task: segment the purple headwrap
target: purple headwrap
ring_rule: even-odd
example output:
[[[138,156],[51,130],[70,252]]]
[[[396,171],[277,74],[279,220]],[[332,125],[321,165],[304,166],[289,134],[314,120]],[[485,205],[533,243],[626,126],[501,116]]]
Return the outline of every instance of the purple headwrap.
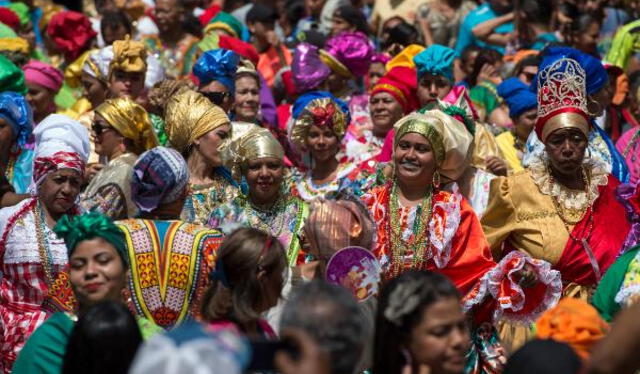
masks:
[[[328,40],[325,45],[324,50],[346,67],[351,74],[356,77],[361,77],[367,74],[372,58],[374,54],[374,50],[369,40],[365,34],[359,31],[357,32],[344,32],[337,35]]]
[[[296,46],[291,67],[293,80],[298,92],[302,93],[313,90],[319,87],[321,83],[327,79],[332,71],[320,60],[319,51],[317,47],[308,43],[301,43]]]
[[[376,63],[380,63],[384,65],[385,65],[390,61],[391,57],[388,55],[384,53],[374,53],[371,59],[371,64]]]

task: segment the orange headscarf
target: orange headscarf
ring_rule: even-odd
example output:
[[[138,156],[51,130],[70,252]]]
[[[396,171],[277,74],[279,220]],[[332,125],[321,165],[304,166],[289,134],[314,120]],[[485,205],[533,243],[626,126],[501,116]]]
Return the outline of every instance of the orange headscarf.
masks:
[[[588,359],[592,349],[609,331],[609,326],[600,316],[594,307],[582,300],[571,298],[564,298],[554,307],[546,311],[536,322],[537,338],[544,339],[551,339],[569,344],[583,360]]]

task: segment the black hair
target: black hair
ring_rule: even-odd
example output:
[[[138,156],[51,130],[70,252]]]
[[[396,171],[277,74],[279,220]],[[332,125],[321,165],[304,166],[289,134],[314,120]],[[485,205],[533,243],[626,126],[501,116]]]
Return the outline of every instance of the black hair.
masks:
[[[62,374],[86,372],[97,374],[126,373],[142,341],[142,337],[136,319],[124,304],[119,302],[108,301],[97,304],[88,310],[86,314],[79,318],[72,331],[67,345],[62,368]]]
[[[472,44],[463,49],[463,50],[460,57],[462,61],[464,61],[468,60],[473,53],[479,53],[482,49],[482,48],[474,44]]]
[[[418,37],[418,32],[416,28],[410,24],[404,21],[403,22],[387,30],[388,36],[384,42],[383,49],[387,48],[394,44],[398,44],[404,46],[417,43]]]
[[[100,23],[100,30],[102,35],[105,35],[105,30],[110,29],[115,29],[122,25],[126,31],[126,33],[133,37],[133,27],[132,22],[129,16],[122,10],[118,9],[119,10],[107,10],[102,13],[102,17]]]
[[[368,23],[365,16],[360,9],[352,5],[347,4],[340,7],[335,11],[334,15],[338,17],[343,19],[356,28],[356,30],[364,33],[368,35],[370,32]]]
[[[581,360],[572,348],[566,344],[552,340],[543,340],[537,339],[529,342],[514,353],[509,359],[504,370],[504,374],[553,374],[578,373],[582,366]]]
[[[512,76],[516,76],[517,77],[523,71],[525,67],[534,66],[538,67],[543,59],[537,54],[535,55],[528,56],[519,61],[514,67]]]
[[[498,51],[491,49],[481,49],[474,63],[474,67],[472,72],[468,78],[468,81],[471,87],[475,86],[478,82],[477,83],[477,78],[483,66],[487,63],[493,65],[502,60],[502,55]]]
[[[435,272],[411,270],[392,280],[382,289],[376,314],[374,345],[373,374],[396,374],[402,371],[403,366],[407,363],[402,350],[409,342],[411,332],[417,325],[421,323],[424,312],[427,308],[437,301],[449,298],[460,298],[460,294],[450,280],[443,275]],[[412,287],[412,296],[417,296],[419,300],[418,304],[413,310],[404,312],[401,316],[397,316],[392,322],[386,314],[389,307],[393,308],[391,300],[394,291],[401,287]],[[395,304],[403,300],[394,300]]]
[[[251,24],[259,22],[265,24],[273,24],[277,18],[277,14],[273,8],[259,3],[255,3],[248,12],[245,20],[247,24]]]

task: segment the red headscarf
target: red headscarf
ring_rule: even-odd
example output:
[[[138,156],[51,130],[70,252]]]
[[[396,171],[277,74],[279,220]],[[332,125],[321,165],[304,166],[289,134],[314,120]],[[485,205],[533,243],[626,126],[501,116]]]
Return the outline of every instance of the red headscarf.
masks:
[[[259,55],[257,51],[253,45],[236,38],[224,35],[219,35],[219,48],[230,50],[235,52],[239,55],[249,60],[256,66],[257,66],[259,59]]]
[[[371,93],[371,97],[380,92],[386,92],[392,95],[402,106],[404,113],[407,114],[418,108],[417,91],[417,74],[415,69],[404,66],[395,66],[384,75],[373,88]]]
[[[16,32],[18,32],[20,28],[20,20],[15,12],[14,12],[8,8],[4,7],[0,7],[0,22],[8,26]]]
[[[47,33],[52,40],[64,55],[67,62],[72,62],[84,52],[90,45],[90,43],[97,34],[92,28],[89,20],[84,14],[73,11],[63,11],[54,15],[51,19],[47,27]]]

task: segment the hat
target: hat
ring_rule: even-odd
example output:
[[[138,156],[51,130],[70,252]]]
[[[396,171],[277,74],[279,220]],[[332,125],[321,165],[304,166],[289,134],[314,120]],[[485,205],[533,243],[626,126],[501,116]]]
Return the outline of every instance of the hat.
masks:
[[[433,44],[423,51],[416,55],[413,59],[418,71],[417,75],[419,80],[428,73],[434,75],[444,76],[446,78],[452,83],[454,82],[453,69],[454,62],[458,55],[453,49],[437,44]]]
[[[18,32],[20,29],[21,22],[17,14],[12,10],[6,7],[0,7],[0,22],[10,27],[15,31]]]
[[[230,92],[234,92],[235,82],[235,76],[239,59],[239,55],[232,51],[224,49],[218,49],[205,52],[197,60],[193,68],[193,73],[198,79],[201,86],[207,85],[213,81],[217,81],[224,85]]]
[[[28,82],[34,83],[44,87],[56,93],[59,91],[62,86],[64,78],[63,73],[59,70],[48,64],[35,60],[30,60],[27,64],[22,67],[25,75],[25,80]]]
[[[316,89],[328,78],[331,73],[330,68],[321,61],[318,47],[308,43],[299,43],[295,49],[291,66],[292,77],[298,92],[306,92]]]
[[[62,11],[54,14],[47,26],[47,33],[57,47],[61,50],[64,55],[66,60],[70,62],[74,61],[83,51],[89,47],[91,42],[97,34],[93,29],[89,20],[84,14],[73,11]]]
[[[364,33],[358,31],[356,32],[343,32],[329,39],[326,43],[324,47],[320,52],[320,56],[323,62],[329,66],[334,72],[346,78],[361,77],[367,74],[372,58],[374,54],[374,50],[369,39]]]
[[[25,79],[24,72],[6,57],[0,54],[0,92],[11,91],[26,94],[27,90],[25,83]]]
[[[416,70],[405,66],[397,66],[388,71],[378,82],[373,88],[371,92],[371,97],[380,92],[386,92],[392,95],[401,105],[405,114],[407,114],[414,110],[418,107],[417,92],[417,79]]]
[[[498,95],[501,96],[509,108],[509,114],[511,118],[515,118],[527,111],[537,107],[537,96],[530,90],[528,86],[515,77],[511,77],[497,86]]]

